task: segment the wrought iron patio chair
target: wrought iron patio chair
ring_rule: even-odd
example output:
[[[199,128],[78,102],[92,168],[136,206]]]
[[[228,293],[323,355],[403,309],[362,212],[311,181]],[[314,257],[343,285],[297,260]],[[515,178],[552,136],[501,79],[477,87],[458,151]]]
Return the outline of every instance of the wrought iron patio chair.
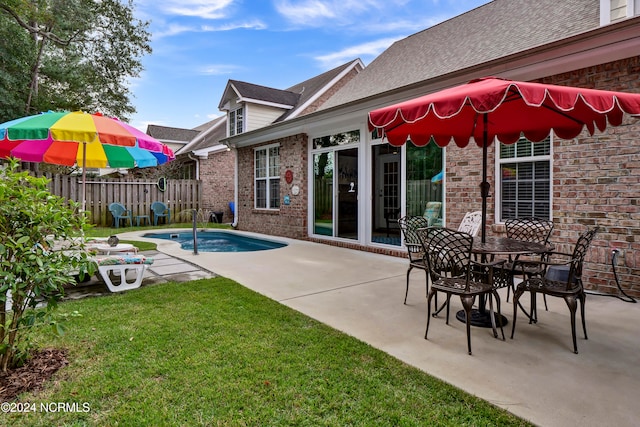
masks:
[[[159,218],[166,218],[166,224],[170,223],[171,219],[171,214],[170,210],[167,205],[160,201],[156,201],[151,204],[151,209],[153,213],[153,217],[154,225],[157,225]]]
[[[537,322],[536,294],[540,294],[563,298],[570,310],[572,334],[574,353],[578,354],[576,335],[576,320],[577,302],[580,302],[581,317],[585,341],[587,338],[585,315],[585,308],[586,296],[582,280],[582,275],[584,260],[590,245],[599,227],[595,228],[586,231],[579,237],[572,254],[551,251],[549,260],[540,261],[540,265],[544,268],[544,274],[531,277],[518,284],[513,297],[514,312],[512,326],[511,339],[514,335],[519,298],[527,291],[531,294],[530,323]]]
[[[463,218],[457,230],[458,231],[467,233],[473,236],[477,236],[481,226],[482,220],[482,211],[476,211],[474,212],[467,212]]]
[[[421,228],[425,228],[429,226],[428,220],[421,216],[406,216],[399,219],[398,222],[403,238],[404,243],[408,253],[409,265],[406,276],[406,289],[404,303],[406,305],[409,287],[409,280],[412,269],[417,268],[424,270],[426,274],[428,269],[422,245],[416,231]],[[427,286],[426,295],[428,295],[428,279]]]
[[[545,245],[549,243],[549,239],[554,227],[553,221],[532,217],[527,218],[507,219],[505,222],[506,234],[508,238],[530,242],[540,243]],[[509,300],[511,289],[515,289],[514,278],[517,276],[522,278],[523,280],[543,273],[544,269],[539,262],[544,260],[545,254],[539,255],[528,255],[524,254],[514,258],[509,258],[504,267],[508,272],[510,285],[507,289],[507,303]],[[545,306],[545,310],[548,310],[546,295],[544,299]],[[530,260],[536,261],[531,264]]]
[[[494,337],[498,337],[495,322],[497,318],[504,339],[500,310],[500,300],[497,292],[492,283],[493,271],[494,266],[501,265],[504,261],[488,263],[478,263],[471,258],[473,238],[470,234],[440,227],[431,227],[426,229],[419,229],[417,233],[426,255],[428,270],[431,280],[431,284],[428,296],[428,308],[425,340],[428,336],[431,316],[431,300],[439,291],[447,294],[446,308],[446,323],[449,324],[449,300],[452,295],[459,295],[465,312],[468,352],[472,355],[470,332],[472,307],[476,297],[484,296],[489,298],[490,315]],[[493,313],[493,301],[494,297],[497,304],[497,316]],[[483,280],[479,280],[477,272],[481,272]]]
[[[109,210],[113,217],[114,222],[113,225],[119,229],[120,221],[124,221],[124,225],[126,226],[126,222],[128,219],[130,227],[132,224],[132,214],[130,210],[126,209],[126,207],[120,203],[115,202],[109,205]]]

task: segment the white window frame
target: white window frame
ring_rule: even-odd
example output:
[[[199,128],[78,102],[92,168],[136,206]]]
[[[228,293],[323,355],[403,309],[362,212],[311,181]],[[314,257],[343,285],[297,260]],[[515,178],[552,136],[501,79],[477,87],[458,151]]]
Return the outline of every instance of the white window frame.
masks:
[[[240,134],[244,132],[245,124],[245,111],[244,106],[240,106],[233,110],[229,111],[229,116],[228,136],[232,136]],[[241,114],[240,121],[238,121],[238,112],[242,113]]]
[[[535,155],[524,157],[515,157],[502,159],[500,155],[500,144],[496,139],[495,144],[495,175],[494,179],[495,185],[495,213],[496,223],[504,223],[502,211],[502,181],[501,172],[503,163],[531,163],[543,161],[548,161],[549,165],[549,219],[553,220],[553,144],[553,133],[549,137],[549,155]]]
[[[280,194],[275,195],[277,202],[277,206],[272,206],[271,183],[275,181],[280,181],[280,144],[272,144],[254,148],[254,208],[258,210],[279,210],[280,206]],[[258,206],[258,183],[263,181],[266,183],[266,195],[265,206]],[[259,176],[258,169],[258,164],[257,157],[259,152],[265,152],[265,167],[264,176]],[[272,172],[270,165],[272,156],[271,152],[273,148],[278,148],[278,152],[276,170]]]

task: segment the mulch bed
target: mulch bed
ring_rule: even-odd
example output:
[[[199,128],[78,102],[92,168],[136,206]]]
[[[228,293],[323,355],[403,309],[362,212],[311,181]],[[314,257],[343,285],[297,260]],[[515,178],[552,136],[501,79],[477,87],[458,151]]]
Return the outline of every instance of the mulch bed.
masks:
[[[5,373],[0,373],[0,402],[6,402],[14,400],[19,394],[28,391],[36,391],[60,369],[68,364],[66,349],[47,348],[34,352],[25,365],[18,368],[12,369]]]

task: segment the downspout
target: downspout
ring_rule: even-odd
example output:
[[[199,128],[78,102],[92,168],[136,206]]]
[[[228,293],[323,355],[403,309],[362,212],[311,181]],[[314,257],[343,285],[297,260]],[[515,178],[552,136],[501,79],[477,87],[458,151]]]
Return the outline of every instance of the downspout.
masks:
[[[238,150],[234,145],[233,149],[234,155],[234,217],[232,225],[233,229],[237,228],[238,222],[238,213],[239,209],[238,200],[239,200],[238,195],[238,190],[239,186],[238,179],[238,167],[239,163],[238,156]]]
[[[199,159],[195,157],[192,156],[192,153],[189,153],[188,156],[189,159],[194,161],[196,165],[196,174],[195,179],[198,180],[199,180]]]

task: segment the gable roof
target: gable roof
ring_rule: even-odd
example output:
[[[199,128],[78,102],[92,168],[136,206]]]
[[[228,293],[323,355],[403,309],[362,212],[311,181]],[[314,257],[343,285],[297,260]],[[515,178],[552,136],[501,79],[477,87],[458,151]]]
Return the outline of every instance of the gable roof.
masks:
[[[494,0],[484,5],[396,42],[386,50],[320,108],[324,109],[380,94],[468,68],[594,29],[599,27],[599,0]]]
[[[236,80],[229,80],[229,81],[219,105],[219,109],[224,109],[224,105],[232,98],[239,98],[241,102],[248,102],[277,105],[283,108],[293,108],[296,104],[300,96],[299,94],[285,90],[281,90]]]
[[[219,145],[221,145],[219,141],[226,136],[226,126],[227,120],[226,116],[220,116],[195,128],[196,129],[202,129],[188,144],[178,150],[175,154],[178,155]]]
[[[200,133],[200,130],[195,130],[170,127],[155,125],[147,125],[147,134],[157,139],[162,141],[187,142],[191,140]]]
[[[305,81],[297,84],[287,89],[287,91],[299,94],[299,98],[295,109],[289,110],[276,120],[276,122],[285,120],[291,116],[294,116],[301,112],[312,102],[326,90],[331,87],[333,82],[341,77],[351,69],[356,69],[359,73],[364,67],[360,59],[356,59]]]

